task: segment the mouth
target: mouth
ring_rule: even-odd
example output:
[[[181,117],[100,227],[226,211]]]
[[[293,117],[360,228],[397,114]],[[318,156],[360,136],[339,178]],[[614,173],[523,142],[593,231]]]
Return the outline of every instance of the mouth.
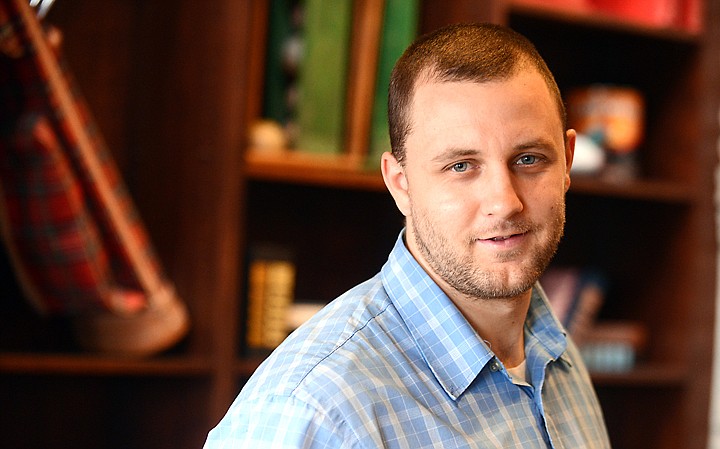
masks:
[[[511,231],[511,232],[488,236],[485,238],[481,238],[477,239],[478,242],[486,244],[498,249],[502,248],[505,249],[515,248],[519,245],[522,245],[528,235],[529,231],[521,229]]]
[[[517,245],[522,245],[530,235],[538,229],[530,223],[526,222],[503,223],[493,227],[489,227],[483,231],[478,232],[473,240],[478,243],[482,243],[498,249],[503,248],[508,249]]]
[[[494,242],[501,242],[524,236],[528,233],[524,230],[517,230],[514,232],[505,234],[497,235],[479,239],[479,240],[483,241]]]
[[[503,236],[491,237],[493,238],[486,239],[484,240],[495,241],[495,242],[504,241],[516,236],[520,234],[512,234],[514,235]]]

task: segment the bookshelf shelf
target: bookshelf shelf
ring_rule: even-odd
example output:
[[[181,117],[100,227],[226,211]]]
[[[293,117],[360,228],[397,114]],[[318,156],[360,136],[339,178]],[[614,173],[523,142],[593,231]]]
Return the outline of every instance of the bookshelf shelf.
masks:
[[[687,369],[673,365],[667,364],[641,364],[628,372],[590,372],[591,376],[595,385],[603,388],[608,387],[649,388],[681,388],[687,380]]]
[[[672,181],[654,180],[647,180],[641,179],[620,183],[604,181],[600,178],[592,177],[572,176],[570,193],[589,195],[631,199],[679,204],[688,204],[692,202],[694,193],[686,184]]]
[[[284,157],[246,158],[245,174],[249,179],[285,182],[332,187],[379,191],[385,190],[385,185],[379,173],[364,170],[354,161],[342,156],[331,157],[306,155],[295,153],[290,153]]]
[[[99,376],[112,375],[159,376],[185,377],[206,376],[211,373],[212,369],[209,360],[197,357],[173,357],[155,358],[144,360],[129,359],[83,354],[49,354],[5,353],[0,355],[0,373],[22,374],[26,373],[52,375],[95,375]]]

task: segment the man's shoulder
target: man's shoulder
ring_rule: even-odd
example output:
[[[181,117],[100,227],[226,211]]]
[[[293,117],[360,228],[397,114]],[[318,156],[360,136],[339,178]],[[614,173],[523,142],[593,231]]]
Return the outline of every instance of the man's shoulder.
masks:
[[[357,381],[363,377],[362,373],[371,365],[378,367],[382,373],[382,366],[391,365],[387,355],[397,351],[396,340],[406,334],[403,323],[383,287],[380,278],[376,276],[341,295],[289,336],[268,358],[253,375],[241,394],[249,399],[266,396],[299,398],[308,395],[331,397],[343,393],[346,389],[358,387]]]

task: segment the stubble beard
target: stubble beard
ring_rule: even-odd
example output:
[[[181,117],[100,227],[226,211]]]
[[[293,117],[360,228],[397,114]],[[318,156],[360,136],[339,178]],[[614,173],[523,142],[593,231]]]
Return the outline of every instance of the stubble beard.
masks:
[[[520,273],[509,277],[501,272],[483,269],[473,257],[471,246],[475,244],[474,238],[467,238],[464,243],[469,248],[466,254],[459,254],[445,235],[438,233],[428,215],[411,205],[411,216],[416,244],[422,256],[435,274],[451,287],[469,298],[478,299],[509,299],[514,298],[530,290],[551,262],[556,252],[564,232],[565,218],[565,203],[562,199],[553,209],[555,213],[547,223],[549,233],[543,240],[528,250],[516,250],[498,254],[494,259],[485,262],[489,264],[498,263],[510,263],[524,257]],[[543,226],[523,221],[508,221],[502,228],[538,235]]]

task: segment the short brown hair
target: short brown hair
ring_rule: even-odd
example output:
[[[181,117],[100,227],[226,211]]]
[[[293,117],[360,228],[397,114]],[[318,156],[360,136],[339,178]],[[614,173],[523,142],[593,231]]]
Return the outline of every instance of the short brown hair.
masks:
[[[442,82],[459,81],[484,82],[500,79],[508,79],[521,69],[528,67],[536,69],[544,79],[551,93],[555,97],[564,131],[566,127],[566,113],[559,89],[551,72],[533,44],[524,36],[506,27],[492,24],[457,24],[441,28],[418,38],[404,53],[394,67],[389,86],[388,111],[389,131],[392,151],[397,160],[403,165],[405,158],[405,141],[412,128],[409,117],[409,110],[417,83],[421,78],[425,81],[437,80]]]

